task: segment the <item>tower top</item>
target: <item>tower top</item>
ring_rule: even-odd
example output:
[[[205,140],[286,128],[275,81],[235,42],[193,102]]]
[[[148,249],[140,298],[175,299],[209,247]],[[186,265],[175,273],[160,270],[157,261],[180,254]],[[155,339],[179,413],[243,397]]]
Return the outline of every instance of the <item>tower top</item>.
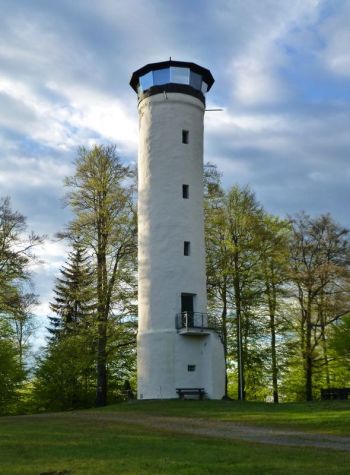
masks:
[[[204,103],[205,101],[205,95],[210,89],[214,82],[214,78],[209,70],[191,62],[174,61],[170,59],[167,61],[147,64],[133,73],[130,81],[130,85],[138,95],[140,101],[145,97],[165,92],[178,92],[188,94],[198,98]]]

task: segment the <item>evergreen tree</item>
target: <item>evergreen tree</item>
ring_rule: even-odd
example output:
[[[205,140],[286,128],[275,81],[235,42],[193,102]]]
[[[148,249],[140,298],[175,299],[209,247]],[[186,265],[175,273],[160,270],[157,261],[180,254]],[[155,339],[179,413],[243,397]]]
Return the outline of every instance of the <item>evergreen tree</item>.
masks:
[[[54,290],[54,298],[49,307],[55,315],[50,317],[50,324],[49,331],[56,339],[66,334],[74,332],[76,333],[91,326],[96,309],[96,293],[94,287],[94,275],[90,257],[78,241],[73,244],[73,250],[69,253],[66,264],[60,269],[60,276],[56,280],[56,284]]]
[[[48,329],[51,335],[47,346],[39,358],[35,375],[34,398],[37,407],[47,410],[63,410],[91,406],[95,389],[95,382],[96,374],[95,370],[96,336],[94,321],[96,310],[95,274],[88,254],[77,239],[72,246],[72,250],[68,255],[65,265],[60,270],[60,276],[56,280],[54,291],[54,297],[50,307],[54,315],[49,317],[50,325]]]

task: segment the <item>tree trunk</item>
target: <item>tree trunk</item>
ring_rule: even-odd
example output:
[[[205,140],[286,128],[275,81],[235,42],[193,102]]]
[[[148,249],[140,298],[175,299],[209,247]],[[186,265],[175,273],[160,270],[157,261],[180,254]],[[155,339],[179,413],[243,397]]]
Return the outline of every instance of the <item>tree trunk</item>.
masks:
[[[311,311],[312,313],[311,306],[311,297],[309,294],[308,299],[306,322],[306,327],[305,350],[305,359],[304,363],[305,365],[305,383],[306,401],[313,401],[312,386],[312,374],[313,370],[312,351],[311,338],[312,332]]]
[[[227,297],[226,286],[225,284],[222,294],[223,307],[222,314],[222,323],[223,341],[224,351],[225,371],[225,398],[229,397],[228,396],[228,385],[227,364]]]
[[[107,356],[106,352],[107,336],[107,316],[105,306],[105,293],[106,289],[105,285],[106,271],[106,255],[103,248],[102,238],[99,238],[99,251],[97,257],[97,289],[98,303],[97,307],[98,311],[97,358],[97,376],[96,399],[96,407],[106,406],[107,402]]]
[[[275,321],[276,303],[276,292],[275,285],[272,283],[272,296],[270,291],[271,289],[267,289],[269,294],[268,293],[269,305],[270,321],[271,343],[271,353],[272,373],[273,399],[274,403],[279,403],[278,384],[278,369],[277,362],[276,339],[276,325]]]
[[[322,289],[320,301],[319,316],[319,320],[321,323],[321,341],[323,356],[327,388],[331,388],[330,377],[328,355],[327,341],[325,332],[326,326],[326,320],[324,308],[325,308],[324,296],[324,292]]]
[[[107,365],[106,344],[107,340],[106,329],[106,322],[102,321],[98,321],[98,340],[97,353],[97,380],[96,403],[96,407],[106,406],[107,402]]]
[[[322,346],[324,363],[326,379],[326,384],[328,389],[329,388],[331,387],[330,375],[329,366],[328,355],[327,342],[325,334],[325,328],[326,327],[322,326]]]
[[[237,351],[238,378],[238,400],[244,400],[244,373],[243,362],[242,339],[242,324],[241,303],[241,299],[240,284],[238,274],[238,256],[239,255],[235,254],[234,259],[235,273],[233,281],[235,296],[236,318],[236,329]]]

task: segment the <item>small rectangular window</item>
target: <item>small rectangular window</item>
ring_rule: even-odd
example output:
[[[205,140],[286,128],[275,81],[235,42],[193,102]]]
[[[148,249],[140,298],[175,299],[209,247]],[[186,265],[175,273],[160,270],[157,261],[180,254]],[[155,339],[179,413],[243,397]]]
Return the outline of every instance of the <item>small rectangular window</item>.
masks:
[[[189,197],[189,185],[183,184],[182,187],[182,195],[184,199],[188,199]]]
[[[188,372],[194,372],[196,368],[196,365],[188,365]]]
[[[187,144],[189,143],[189,131],[187,130],[182,130],[182,143]]]
[[[184,241],[184,254],[185,256],[189,256],[190,254],[190,242],[188,241]]]

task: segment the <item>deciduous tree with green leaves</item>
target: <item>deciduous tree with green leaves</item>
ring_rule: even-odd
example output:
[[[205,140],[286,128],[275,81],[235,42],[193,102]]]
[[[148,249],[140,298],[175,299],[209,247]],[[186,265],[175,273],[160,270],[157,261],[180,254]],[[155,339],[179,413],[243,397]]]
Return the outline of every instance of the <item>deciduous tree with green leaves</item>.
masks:
[[[37,261],[34,252],[35,247],[43,242],[43,237],[32,232],[28,234],[26,219],[22,214],[12,209],[10,199],[6,197],[0,199],[0,362],[0,393],[3,397],[0,403],[3,413],[6,409],[6,401],[14,400],[21,382],[25,380],[25,352],[28,347],[28,342],[33,330],[33,315],[32,311],[37,302],[36,297],[31,289],[30,265]]]
[[[327,328],[350,311],[349,305],[350,289],[349,283],[350,275],[350,244],[348,236],[348,230],[334,222],[330,215],[322,215],[313,219],[305,213],[301,213],[292,219],[292,231],[290,245],[291,265],[291,278],[295,286],[297,299],[299,306],[299,317],[296,328],[300,337],[300,350],[304,368],[305,388],[305,396],[307,400],[313,400],[313,375],[316,365],[328,358],[325,349]],[[322,346],[323,352],[320,357]]]
[[[133,195],[134,188],[130,180],[132,176],[132,169],[122,164],[116,152],[115,145],[99,146],[95,145],[90,150],[84,147],[79,149],[76,161],[76,170],[74,175],[66,179],[67,192],[66,199],[74,214],[74,218],[69,225],[67,234],[80,238],[83,247],[90,250],[96,271],[97,375],[96,406],[104,406],[107,402],[107,353],[109,333],[108,324],[113,311],[123,311],[129,305],[128,301],[135,297],[133,283],[133,273],[135,269],[136,241],[136,216]]]
[[[273,392],[273,402],[279,403],[279,393],[278,382],[279,378],[278,345],[277,340],[283,341],[283,337],[285,337],[286,327],[284,316],[286,312],[286,306],[287,288],[289,277],[289,250],[288,246],[289,236],[291,229],[289,222],[267,214],[265,213],[261,225],[258,229],[259,235],[259,248],[261,279],[263,284],[262,291],[262,309],[266,308],[266,312],[268,317],[268,327],[270,334],[271,376]]]

